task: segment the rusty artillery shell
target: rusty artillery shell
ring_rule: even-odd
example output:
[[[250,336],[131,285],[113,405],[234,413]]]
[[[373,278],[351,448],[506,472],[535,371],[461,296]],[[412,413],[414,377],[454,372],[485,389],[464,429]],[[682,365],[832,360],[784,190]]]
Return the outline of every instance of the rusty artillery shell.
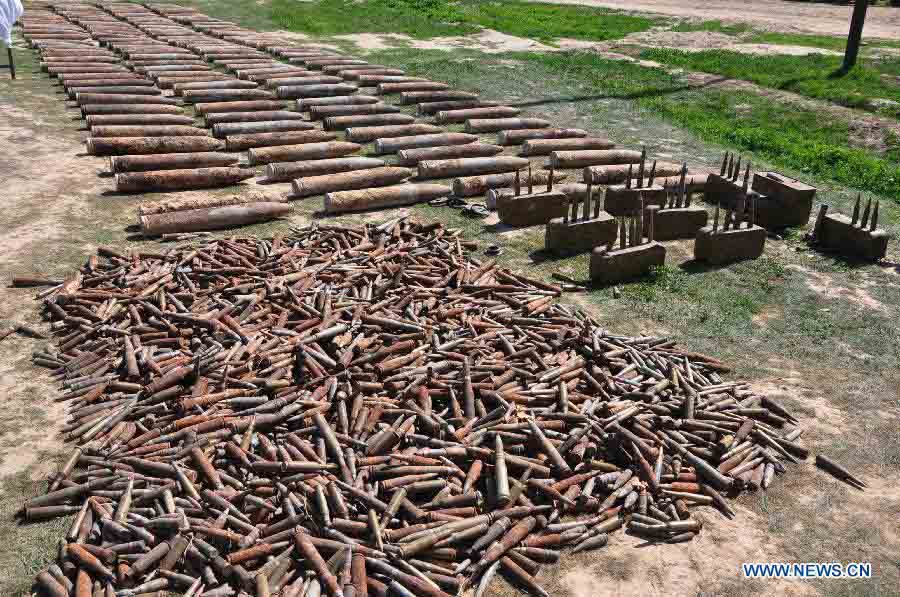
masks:
[[[363,104],[314,106],[310,107],[310,117],[314,120],[321,120],[330,117],[342,116],[399,113],[401,109],[395,106],[378,102],[380,103]]]
[[[614,150],[589,150],[555,151],[550,152],[550,165],[555,168],[579,168],[596,165],[639,163],[642,155],[640,151]]]
[[[98,125],[91,127],[91,137],[96,138],[159,137],[177,137],[182,136],[199,137],[206,136],[206,130],[194,126],[178,125]]]
[[[867,488],[867,485],[856,477],[845,468],[831,460],[831,459],[821,454],[816,454],[816,465],[836,477],[860,488]]]
[[[406,124],[379,126],[372,126],[352,127],[345,130],[345,138],[349,141],[356,143],[367,143],[382,138],[392,138],[424,134],[439,133],[443,132],[441,128],[433,125],[427,124],[414,123],[412,124]]]
[[[85,120],[88,127],[118,125],[191,125],[195,122],[192,117],[175,114],[114,114],[110,115],[95,115],[87,116]]]
[[[277,97],[272,93],[263,89],[208,89],[189,89],[182,91],[181,96],[186,104],[260,100],[273,100]]]
[[[292,185],[293,197],[305,197],[337,191],[364,189],[389,185],[404,181],[413,175],[414,171],[408,168],[390,167],[380,167],[353,171],[294,179]]]
[[[75,100],[79,94],[125,94],[133,96],[137,95],[154,96],[160,95],[161,91],[154,87],[114,85],[110,86],[100,85],[84,85],[80,84],[67,86],[67,93],[70,99]]]
[[[458,158],[465,158],[494,156],[502,152],[503,148],[499,146],[476,143],[463,144],[438,147],[433,147],[399,150],[398,155],[398,164],[413,166],[424,160],[440,160]]]
[[[319,106],[353,105],[366,104],[375,104],[381,101],[379,97],[367,95],[356,94],[350,95],[298,99],[296,102],[296,107],[298,111],[303,112],[309,111],[312,107]]]
[[[515,171],[525,167],[529,164],[528,159],[512,157],[492,157],[488,158],[466,158],[442,160],[427,160],[418,163],[419,178],[446,178],[460,176],[468,176]]]
[[[350,191],[341,191],[325,194],[324,207],[328,213],[340,213],[409,205],[423,202],[449,195],[452,190],[447,186],[435,184],[406,184],[394,186]]]
[[[394,113],[382,113],[380,114],[371,114],[340,116],[332,116],[324,119],[324,126],[325,130],[346,130],[356,127],[371,127],[393,125],[407,125],[411,124],[415,121],[415,117],[404,114]]]
[[[583,175],[583,181],[598,184],[619,184],[625,182],[628,176],[629,165],[618,165],[589,166],[584,168]],[[665,162],[656,162],[655,175],[665,177],[677,175],[681,172],[682,167],[680,164]],[[655,180],[661,186],[673,186],[667,178]]]
[[[269,163],[266,168],[266,175],[265,182],[282,182],[291,181],[296,178],[300,178],[375,168],[385,166],[385,162],[379,159],[364,157],[348,157],[346,158],[338,158],[292,162],[283,162]]]
[[[478,136],[463,133],[440,133],[436,134],[416,135],[411,136],[379,139],[375,140],[374,154],[386,154],[395,153],[404,149],[414,149],[430,147],[439,147],[468,144],[478,141]]]
[[[177,169],[121,173],[116,175],[116,190],[120,192],[136,192],[165,191],[210,188],[232,185],[252,177],[256,174],[253,170],[234,167],[210,167],[206,168]]]
[[[481,195],[492,189],[500,189],[510,187],[515,183],[515,173],[504,173],[481,176],[455,178],[452,182],[454,195],[458,197],[468,197]],[[531,183],[545,185],[549,180],[549,173],[545,171],[540,171],[532,174]],[[568,176],[564,173],[554,173],[554,181],[562,181]]]
[[[380,95],[385,95],[405,92],[424,91],[440,91],[449,90],[450,86],[444,83],[440,83],[427,81],[422,81],[418,82],[408,82],[386,83],[381,83],[377,85],[377,93]]]
[[[204,115],[228,112],[274,111],[283,110],[284,106],[283,102],[271,100],[249,100],[245,101],[233,101],[202,103],[198,103],[193,106],[198,114]]]
[[[244,89],[254,89],[258,87],[257,83],[251,81],[247,81],[232,79],[226,79],[224,80],[200,81],[190,81],[175,83],[172,88],[174,95],[181,96],[184,92],[196,90],[207,90]]]
[[[126,104],[89,104],[81,105],[80,109],[83,116],[107,114],[107,115],[118,114],[166,114],[183,115],[182,109],[178,106],[165,104],[150,104],[142,103]]]
[[[207,114],[203,119],[208,127],[213,127],[214,131],[217,125],[234,124],[252,124],[260,122],[267,122],[265,123],[277,122],[294,121],[299,122],[303,120],[303,116],[295,112],[289,112],[286,110],[261,110],[257,112],[218,112],[214,114]],[[236,131],[234,132],[251,132],[243,130]],[[304,122],[303,125],[309,124]]]
[[[48,572],[44,571],[35,576],[35,584],[43,590],[49,597],[68,597],[70,594],[69,590]]]
[[[202,152],[215,151],[225,149],[224,142],[205,136],[163,137],[88,138],[86,141],[88,153],[97,156],[134,155],[169,153]]]
[[[465,131],[469,133],[480,133],[497,132],[507,130],[548,128],[552,125],[549,120],[534,118],[496,118],[492,119],[470,119],[465,122]]]
[[[336,139],[337,135],[317,130],[299,130],[293,131],[265,132],[249,134],[234,134],[226,137],[226,150],[231,151],[239,151],[257,147],[279,146],[290,145],[294,146],[299,144],[327,142]]]
[[[110,171],[114,173],[129,172],[143,172],[147,171],[229,166],[238,163],[238,157],[232,154],[221,152],[193,152],[189,153],[170,153],[158,154],[110,156]]]
[[[357,90],[357,86],[348,84],[339,83],[337,84],[321,84],[281,86],[276,88],[277,97],[281,99],[292,99],[315,98],[334,96],[342,96],[352,94]]]
[[[327,76],[311,72],[302,72],[300,73],[294,73],[290,76],[279,76],[267,79],[265,83],[265,88],[273,90],[282,87],[340,83],[344,81],[341,77],[331,76]]]
[[[410,105],[422,102],[431,102],[457,100],[477,100],[479,95],[469,92],[450,90],[423,90],[421,91],[407,91],[401,92],[399,104],[404,105]]]
[[[110,93],[77,93],[75,99],[79,106],[90,105],[117,104],[151,104],[176,105],[175,99],[152,95],[141,95]]]
[[[146,235],[156,235],[179,232],[193,232],[235,227],[278,218],[287,215],[291,210],[290,206],[283,203],[265,202],[257,202],[249,204],[193,210],[180,211],[163,214],[140,216],[141,231]]]
[[[533,140],[550,140],[583,138],[587,138],[588,133],[582,129],[568,128],[537,128],[535,129],[502,130],[497,133],[497,143],[501,145],[518,145]]]
[[[454,110],[440,111],[435,114],[435,122],[442,124],[455,123],[462,123],[470,119],[487,119],[513,117],[520,113],[519,109],[507,106],[497,106],[495,107],[486,107]]]
[[[309,160],[340,157],[357,151],[361,146],[355,143],[332,141],[333,142],[311,143],[249,149],[248,154],[248,160],[251,165],[257,165],[275,162]]]
[[[416,112],[420,115],[433,115],[442,111],[478,108],[486,108],[500,106],[499,102],[485,101],[474,99],[458,99],[453,100],[421,102],[416,104]]]

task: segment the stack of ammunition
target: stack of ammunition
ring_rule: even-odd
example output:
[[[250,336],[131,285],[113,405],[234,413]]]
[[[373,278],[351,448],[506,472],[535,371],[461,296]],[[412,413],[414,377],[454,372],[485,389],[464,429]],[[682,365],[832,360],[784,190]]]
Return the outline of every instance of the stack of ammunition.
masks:
[[[166,590],[191,595],[410,595],[441,596],[477,586],[481,595],[497,571],[534,594],[545,594],[534,575],[563,551],[601,548],[621,526],[651,542],[687,542],[701,530],[700,507],[732,517],[728,496],[767,487],[787,464],[807,457],[795,419],[777,402],[752,392],[746,383],[721,379],[730,368],[714,358],[683,350],[664,337],[614,335],[579,309],[556,302],[561,289],[466,255],[476,246],[437,224],[423,226],[399,218],[377,226],[345,227],[317,224],[272,238],[209,239],[193,248],[124,254],[102,247],[76,275],[41,292],[53,344],[33,357],[63,384],[72,455],[51,480],[47,493],[26,502],[21,513],[27,521],[74,514],[55,563],[36,577],[41,590],[50,595],[131,595]]]

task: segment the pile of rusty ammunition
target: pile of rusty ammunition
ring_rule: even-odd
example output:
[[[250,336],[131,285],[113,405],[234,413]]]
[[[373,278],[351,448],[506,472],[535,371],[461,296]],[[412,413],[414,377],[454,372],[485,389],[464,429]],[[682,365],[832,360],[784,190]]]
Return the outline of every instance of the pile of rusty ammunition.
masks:
[[[51,368],[63,386],[68,412],[65,434],[76,446],[45,494],[27,501],[20,514],[29,521],[74,514],[56,561],[35,580],[45,595],[135,595],[167,590],[189,595],[446,595],[474,586],[481,595],[497,571],[532,594],[546,594],[534,578],[542,564],[558,562],[561,552],[601,548],[619,527],[650,542],[687,542],[702,530],[699,506],[732,517],[728,496],[768,486],[786,464],[807,457],[795,419],[777,403],[719,375],[730,369],[716,359],[680,349],[667,338],[620,336],[604,329],[579,309],[555,302],[562,289],[467,256],[475,247],[453,230],[398,220],[352,228],[317,224],[269,239],[228,238],[155,253],[122,254],[102,247],[75,276],[40,293],[53,331],[52,347],[35,353],[34,363]]]

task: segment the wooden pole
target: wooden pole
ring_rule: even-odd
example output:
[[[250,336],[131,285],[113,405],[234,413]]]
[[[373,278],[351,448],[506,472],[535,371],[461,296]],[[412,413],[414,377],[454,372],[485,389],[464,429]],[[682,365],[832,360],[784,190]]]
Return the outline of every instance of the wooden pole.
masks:
[[[842,74],[848,72],[856,63],[859,50],[866,13],[869,2],[868,0],[856,0],[854,5],[843,63],[841,69]]]

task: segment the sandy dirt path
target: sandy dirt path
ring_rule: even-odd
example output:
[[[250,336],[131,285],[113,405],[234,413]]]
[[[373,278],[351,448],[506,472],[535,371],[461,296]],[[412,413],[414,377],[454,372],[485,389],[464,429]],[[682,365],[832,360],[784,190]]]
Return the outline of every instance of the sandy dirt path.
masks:
[[[708,0],[696,4],[679,0],[544,0],[549,2],[611,8],[628,11],[657,13],[672,16],[751,23],[762,28],[779,31],[807,32],[832,35],[847,35],[852,7],[848,6],[803,2],[792,2],[777,0]],[[894,39],[900,39],[900,8],[869,7],[863,36]]]

